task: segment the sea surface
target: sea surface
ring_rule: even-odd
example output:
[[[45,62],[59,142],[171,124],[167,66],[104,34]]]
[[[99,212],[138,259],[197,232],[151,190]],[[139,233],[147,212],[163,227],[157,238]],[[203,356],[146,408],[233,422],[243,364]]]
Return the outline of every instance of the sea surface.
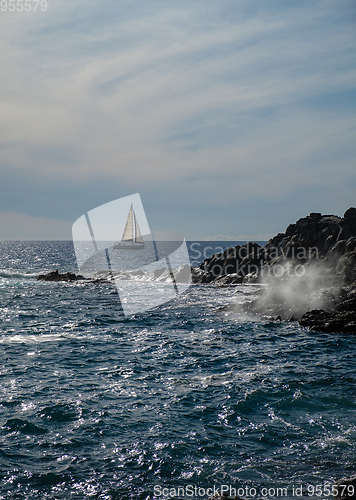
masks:
[[[217,287],[206,285],[193,285],[181,296],[152,310],[129,317],[123,316],[116,289],[110,283],[60,282],[38,282],[37,275],[54,269],[77,272],[72,242],[0,242],[0,499],[121,499],[206,498],[213,488],[235,488],[243,498],[327,498],[333,481],[356,472],[356,336],[310,332],[294,323],[262,321],[227,311],[225,306],[244,301],[258,293],[258,286]],[[189,242],[188,248],[195,264],[229,242]]]

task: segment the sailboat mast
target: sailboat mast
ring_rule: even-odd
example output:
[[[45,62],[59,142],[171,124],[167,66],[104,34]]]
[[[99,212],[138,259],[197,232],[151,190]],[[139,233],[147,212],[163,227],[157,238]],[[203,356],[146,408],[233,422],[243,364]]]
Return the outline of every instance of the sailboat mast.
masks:
[[[133,210],[133,242],[137,243],[136,242],[136,225],[137,225],[135,212]]]

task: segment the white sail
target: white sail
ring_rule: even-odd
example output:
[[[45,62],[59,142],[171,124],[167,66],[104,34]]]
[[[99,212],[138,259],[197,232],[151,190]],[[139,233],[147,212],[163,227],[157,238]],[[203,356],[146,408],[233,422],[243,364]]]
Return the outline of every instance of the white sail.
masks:
[[[135,242],[142,243],[144,243],[144,241],[139,227],[137,219],[135,214],[134,213],[135,225]]]
[[[133,205],[132,203],[129,212],[124,230],[121,241],[114,244],[113,249],[143,249],[145,245],[144,240],[137,221],[135,213],[133,209]]]
[[[128,216],[123,234],[121,241],[133,241],[133,208],[132,203],[130,209]]]

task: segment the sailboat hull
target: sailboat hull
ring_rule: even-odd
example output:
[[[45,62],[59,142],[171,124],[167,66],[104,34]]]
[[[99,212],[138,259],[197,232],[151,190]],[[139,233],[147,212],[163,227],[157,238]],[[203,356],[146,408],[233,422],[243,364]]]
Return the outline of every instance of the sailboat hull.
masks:
[[[144,249],[145,245],[144,243],[130,243],[126,244],[122,243],[116,243],[113,245],[113,249]]]

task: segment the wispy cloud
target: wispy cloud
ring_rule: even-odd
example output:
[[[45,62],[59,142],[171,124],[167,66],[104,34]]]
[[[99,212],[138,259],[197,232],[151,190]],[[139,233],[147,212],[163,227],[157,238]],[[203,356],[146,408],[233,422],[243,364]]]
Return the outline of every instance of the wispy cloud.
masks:
[[[1,107],[0,124],[1,169],[7,182],[18,181],[13,196],[18,199],[18,211],[39,216],[45,203],[51,217],[75,220],[82,212],[111,199],[138,191],[151,207],[152,216],[163,224],[175,219],[177,210],[183,215],[179,230],[210,234],[213,220],[215,233],[268,233],[310,210],[341,211],[353,203],[355,192],[355,83],[356,79],[354,19],[351,2],[301,2],[291,5],[285,2],[181,2],[176,5],[161,1],[143,2],[64,2],[48,5],[47,12],[6,13],[1,27],[2,67],[6,70],[0,84]],[[241,227],[236,227],[232,208],[247,211]],[[9,210],[8,191],[4,182],[1,211]],[[198,205],[204,207],[196,220],[192,212]],[[29,182],[33,184],[37,199],[29,195]],[[50,191],[53,202],[48,208],[47,195]],[[258,204],[261,215],[253,215]],[[281,204],[289,208],[280,213]],[[273,216],[275,222],[266,225]]]

